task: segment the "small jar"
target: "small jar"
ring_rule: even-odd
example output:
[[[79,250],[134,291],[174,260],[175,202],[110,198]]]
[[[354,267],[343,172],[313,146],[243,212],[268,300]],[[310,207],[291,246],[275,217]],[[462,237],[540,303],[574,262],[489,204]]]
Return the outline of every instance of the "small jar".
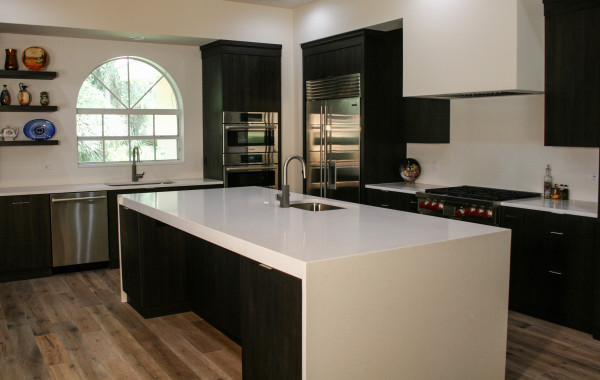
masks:
[[[552,187],[551,192],[551,199],[561,199],[560,189],[557,183]]]
[[[50,102],[48,92],[44,91],[40,93],[40,104],[43,106],[48,106]]]
[[[3,85],[3,89],[0,94],[0,105],[10,105],[11,103],[11,97],[9,92],[7,88],[7,85]]]

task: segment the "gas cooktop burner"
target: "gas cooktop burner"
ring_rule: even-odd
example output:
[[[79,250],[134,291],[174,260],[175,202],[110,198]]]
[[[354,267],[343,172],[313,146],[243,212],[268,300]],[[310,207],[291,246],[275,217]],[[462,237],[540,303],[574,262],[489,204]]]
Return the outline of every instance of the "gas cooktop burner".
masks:
[[[472,200],[495,201],[501,201],[537,197],[541,195],[539,193],[535,193],[509,190],[470,186],[457,186],[459,187],[438,188],[425,190],[425,193],[435,195],[460,198]]]

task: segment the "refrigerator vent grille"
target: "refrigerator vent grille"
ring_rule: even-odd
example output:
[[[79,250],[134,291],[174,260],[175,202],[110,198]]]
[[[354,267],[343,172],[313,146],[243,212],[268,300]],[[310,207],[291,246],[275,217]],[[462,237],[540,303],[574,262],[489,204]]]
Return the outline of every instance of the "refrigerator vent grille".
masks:
[[[316,80],[312,80],[306,81],[306,93],[308,101],[312,101],[329,99],[350,98],[360,97],[360,73],[352,74],[334,77],[330,77]]]

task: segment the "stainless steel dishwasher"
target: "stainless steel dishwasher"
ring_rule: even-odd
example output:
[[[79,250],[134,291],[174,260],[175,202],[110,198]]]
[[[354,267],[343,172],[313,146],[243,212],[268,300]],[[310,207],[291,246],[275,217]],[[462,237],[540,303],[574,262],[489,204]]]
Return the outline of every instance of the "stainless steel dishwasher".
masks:
[[[71,265],[93,263],[108,261],[108,228],[107,205],[107,195],[105,191],[96,191],[92,192],[86,192],[51,194],[51,220],[53,267],[62,267]]]

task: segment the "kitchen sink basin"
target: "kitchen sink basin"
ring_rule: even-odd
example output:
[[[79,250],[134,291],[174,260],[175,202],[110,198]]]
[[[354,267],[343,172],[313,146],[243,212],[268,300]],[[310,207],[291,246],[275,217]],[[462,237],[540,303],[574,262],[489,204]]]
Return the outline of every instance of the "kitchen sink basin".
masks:
[[[127,182],[118,182],[106,183],[106,185],[111,186],[140,186],[147,185],[166,184],[170,184],[175,183],[174,181],[170,180],[159,180],[155,181],[151,181],[135,182],[131,181]]]
[[[301,209],[303,210],[316,212],[319,211],[326,211],[330,210],[343,209],[343,207],[336,206],[334,205],[316,202],[304,202],[302,203],[298,203],[290,204],[290,207]]]

